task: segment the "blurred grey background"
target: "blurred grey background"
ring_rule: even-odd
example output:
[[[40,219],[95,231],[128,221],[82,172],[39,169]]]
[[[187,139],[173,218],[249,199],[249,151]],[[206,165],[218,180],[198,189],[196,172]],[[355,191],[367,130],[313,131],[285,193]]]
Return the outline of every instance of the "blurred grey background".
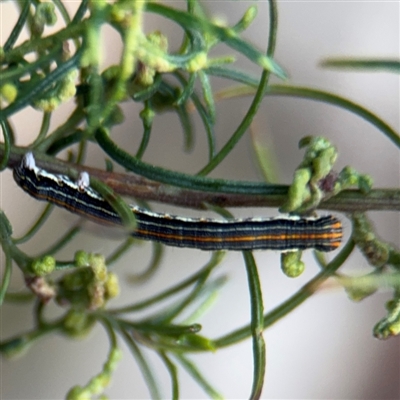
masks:
[[[342,289],[329,288],[315,295],[298,309],[266,331],[267,355],[267,373],[262,397],[268,399],[400,399],[400,342],[398,337],[387,341],[378,341],[372,337],[372,328],[385,314],[384,305],[391,293],[382,291],[358,304],[350,301]],[[333,1],[279,1],[279,26],[276,59],[289,72],[291,84],[330,90],[360,104],[374,112],[394,128],[399,130],[399,79],[395,74],[372,72],[365,73],[322,69],[317,66],[323,58],[331,56],[380,57],[399,58],[399,2]],[[274,97],[266,97],[252,128],[258,140],[273,148],[281,182],[288,184],[304,153],[296,147],[298,142],[305,135],[324,135],[340,149],[337,170],[349,164],[361,172],[371,174],[378,187],[399,187],[399,154],[394,145],[371,125],[356,116],[335,107],[305,100]],[[101,368],[108,350],[106,333],[98,327],[86,340],[74,341],[53,335],[39,341],[22,357],[16,360],[0,360],[0,399],[61,399],[72,385],[86,383]],[[245,268],[240,254],[229,254],[217,274],[226,274],[230,277],[212,309],[200,321],[205,335],[215,339],[249,322],[249,302]],[[181,129],[176,115],[165,114],[155,119],[154,133],[144,160],[169,168],[186,172],[197,172],[207,161],[205,134],[198,117],[194,118],[197,124],[196,146],[192,154],[183,154]],[[227,398],[247,398],[250,394],[252,374],[251,340],[210,354],[198,354],[191,357],[214,385]],[[128,304],[148,297],[197,271],[209,258],[209,254],[198,251],[168,248],[162,268],[147,285],[122,284],[122,295],[110,305]],[[279,253],[257,252],[256,257],[263,285],[265,309],[269,310],[284,301],[319,271],[309,251],[306,255],[307,271],[298,279],[288,279],[280,270]],[[268,2],[236,1],[207,1],[206,5],[210,13],[234,25],[250,4],[258,4],[258,17],[243,36],[263,50],[266,46],[268,30]],[[28,221],[33,221],[43,206],[23,193],[14,183],[8,170],[0,176],[1,189],[0,204],[11,220],[17,237],[23,233]],[[125,347],[125,352],[108,393],[112,399],[148,399],[149,394],[136,363]],[[262,179],[256,167],[248,134],[227,159],[210,175],[238,179]],[[117,232],[103,230],[88,223],[84,232],[59,255],[68,260],[77,248],[107,254],[124,238]],[[248,109],[251,98],[224,101],[218,104],[216,134],[219,148],[225,143]],[[113,138],[125,148],[136,150],[142,131],[137,105],[125,104],[126,121],[113,131]],[[1,335],[3,340],[13,334],[29,329],[32,323],[31,308],[6,305],[0,311]],[[46,248],[75,217],[62,210],[56,210],[45,229],[23,248],[28,252]],[[40,113],[30,109],[19,113],[12,120],[18,135],[18,145],[28,145],[40,129]],[[390,212],[370,213],[381,237],[399,246],[399,214]],[[130,273],[140,271],[149,259],[150,245],[135,248],[122,259],[117,271],[121,279],[128,278]],[[150,15],[145,18],[146,31],[160,30],[168,36],[172,51],[180,44],[181,31],[174,25]],[[120,47],[118,34],[105,28],[102,33],[107,45],[102,49],[105,65],[118,61]],[[17,14],[12,2],[0,2],[1,44],[5,41]],[[188,399],[207,398],[205,394],[184,371],[180,371],[181,397]],[[164,388],[164,397],[170,397],[169,377],[162,364],[150,351],[146,351]],[[344,270],[353,274],[370,271],[365,259],[355,251]],[[91,146],[86,164],[103,168],[104,154]],[[276,209],[233,210],[236,216],[275,215]],[[55,112],[51,127],[56,127],[73,106],[72,102]],[[154,209],[188,215],[199,214],[155,203]],[[23,283],[15,269],[12,290],[23,290]],[[230,54],[229,49],[221,46],[213,55]],[[70,11],[76,9],[80,2],[64,2]],[[341,215],[347,236],[351,224]],[[215,87],[219,89],[226,83],[215,79]],[[239,64],[246,69],[249,64],[240,59]],[[185,2],[165,2],[172,6]]]

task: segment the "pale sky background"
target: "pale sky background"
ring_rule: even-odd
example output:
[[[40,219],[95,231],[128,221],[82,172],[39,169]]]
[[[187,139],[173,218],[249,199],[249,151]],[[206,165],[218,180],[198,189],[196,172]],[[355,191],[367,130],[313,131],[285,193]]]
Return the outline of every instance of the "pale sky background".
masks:
[[[265,332],[267,347],[267,374],[262,398],[270,399],[400,399],[400,340],[377,341],[372,335],[373,326],[385,315],[384,303],[391,298],[389,292],[379,293],[359,303],[352,303],[341,289],[332,289],[319,293]],[[320,60],[330,56],[381,57],[399,58],[399,1],[279,1],[279,27],[276,59],[290,74],[290,84],[329,90],[356,102],[374,112],[399,131],[399,77],[391,73],[335,71],[318,67]],[[305,135],[324,135],[339,148],[338,171],[347,164],[372,176],[377,187],[399,187],[399,150],[380,132],[358,117],[335,107],[305,100],[267,97],[254,123],[254,130],[260,140],[273,146],[281,181],[288,184],[304,153],[296,145]],[[85,383],[101,369],[108,350],[107,336],[99,327],[86,340],[74,341],[53,335],[39,341],[21,358],[10,361],[0,359],[0,399],[62,399],[71,386]],[[249,302],[245,268],[240,254],[229,254],[216,275],[228,274],[229,280],[212,309],[200,321],[204,335],[215,338],[242,326],[249,321]],[[226,398],[247,399],[251,391],[252,368],[251,340],[216,352],[190,356],[205,375]],[[186,172],[198,171],[207,160],[205,133],[197,117],[196,148],[192,154],[183,154],[181,129],[175,114],[164,114],[156,119],[152,138],[145,160],[169,168]],[[140,286],[122,284],[122,296],[111,305],[132,303],[148,297],[194,273],[209,259],[209,254],[199,251],[169,248],[159,273],[147,284]],[[257,251],[256,257],[263,286],[265,309],[270,310],[288,298],[318,272],[311,253],[304,253],[307,270],[299,279],[288,279],[280,270],[279,253]],[[8,170],[1,174],[0,206],[8,215],[18,237],[44,206],[22,192],[15,184]],[[258,17],[243,36],[263,50],[266,46],[268,29],[268,4],[264,1],[208,1],[209,12],[234,24],[250,4],[258,4]],[[112,399],[146,399],[149,394],[136,363],[126,350],[111,386],[106,392]],[[255,167],[249,136],[245,137],[232,153],[211,176],[239,179],[261,179]],[[218,103],[216,134],[219,148],[225,143],[248,109],[250,98]],[[87,230],[59,255],[68,260],[77,248],[107,254],[120,243],[109,238],[112,233],[87,223]],[[125,148],[135,150],[141,136],[140,108],[130,103],[124,106],[127,120],[113,131],[113,138]],[[56,210],[46,228],[24,248],[28,253],[46,248],[76,217],[63,210]],[[6,305],[0,311],[2,339],[29,329],[32,323],[31,309]],[[37,135],[40,125],[37,112],[30,109],[17,114],[13,119],[19,145],[27,145]],[[398,212],[370,213],[381,237],[398,246],[400,226]],[[148,263],[150,245],[132,249],[117,267],[121,281]],[[161,30],[168,35],[173,51],[179,42],[180,30],[149,15],[146,19],[146,31]],[[185,372],[180,371],[181,398],[198,399],[208,397]],[[17,15],[12,2],[0,2],[2,45]],[[103,52],[106,62],[117,59],[120,47],[118,35],[108,29],[103,31],[107,45]],[[165,399],[170,397],[169,377],[163,365],[150,351],[146,351],[162,383]],[[364,273],[370,270],[364,258],[356,251],[344,269],[350,273]],[[103,168],[104,154],[91,146],[86,164]],[[277,210],[265,209],[232,210],[238,216],[275,215]],[[72,110],[72,103],[56,113],[51,126],[56,127],[66,111]],[[19,273],[14,270],[12,290],[24,289]],[[343,219],[347,239],[351,225],[344,215],[338,216]],[[155,203],[155,211],[170,211],[171,207]],[[197,215],[189,210],[173,209],[176,214]],[[71,1],[66,5],[73,11],[79,2]],[[229,50],[222,46],[220,51],[227,55]]]

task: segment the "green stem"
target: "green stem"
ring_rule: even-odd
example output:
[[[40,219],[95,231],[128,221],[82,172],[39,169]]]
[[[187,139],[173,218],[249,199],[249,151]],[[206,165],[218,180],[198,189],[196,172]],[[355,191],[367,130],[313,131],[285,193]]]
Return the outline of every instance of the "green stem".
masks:
[[[176,352],[175,356],[181,364],[186,370],[205,392],[210,398],[215,399],[223,399],[223,396],[219,393],[210,385],[206,379],[200,372],[198,368],[188,359],[182,354]]]
[[[133,305],[115,309],[108,310],[109,313],[113,314],[130,313],[130,312],[142,310],[142,309],[157,303],[169,297],[178,293],[193,284],[200,280],[204,275],[209,275],[209,271],[221,262],[224,252],[214,252],[209,262],[199,271],[193,275],[182,282],[172,287],[149,299]]]
[[[26,242],[29,240],[37,233],[47,220],[51,213],[54,208],[53,204],[48,203],[44,209],[42,213],[37,220],[27,232],[19,238],[17,238],[13,239],[14,244],[18,245]]]
[[[104,128],[99,128],[95,134],[95,138],[102,149],[114,160],[126,168],[138,174],[157,181],[166,183],[180,187],[185,187],[197,190],[209,191],[213,192],[217,191],[230,193],[245,193],[250,194],[255,192],[274,195],[287,193],[287,186],[283,185],[272,185],[247,182],[239,182],[227,184],[227,181],[222,179],[214,179],[198,176],[197,177],[187,174],[167,170],[163,168],[147,164],[132,156],[117,146],[110,138]]]
[[[3,156],[0,162],[0,171],[2,171],[6,168],[8,164],[11,151],[12,139],[12,135],[9,129],[9,125],[7,120],[3,119],[4,120],[0,120],[0,125],[2,129],[4,140],[4,151]]]
[[[3,249],[5,254],[5,261],[4,272],[1,284],[0,291],[0,308],[3,303],[11,278],[12,268],[12,261],[11,256],[7,250],[8,249]]]
[[[4,53],[6,53],[10,51],[16,42],[24,26],[29,13],[31,2],[31,0],[25,0],[24,5],[17,21],[10,35],[4,45]]]
[[[171,380],[171,384],[172,392],[171,399],[174,400],[178,400],[179,398],[179,388],[178,373],[176,365],[172,362],[170,358],[166,355],[164,351],[159,351],[158,353],[169,373]]]
[[[19,46],[13,49],[6,53],[1,61],[2,64],[8,63],[21,60],[27,54],[32,52],[41,50],[46,49],[51,49],[66,41],[70,39],[77,38],[81,36],[85,29],[86,22],[85,21],[75,24],[71,24],[64,29],[57,32],[53,34],[43,37],[33,38],[23,43]]]
[[[158,385],[153,373],[154,369],[150,367],[148,361],[143,354],[138,346],[133,339],[130,333],[126,330],[120,328],[120,331],[131,352],[135,358],[141,370],[143,377],[147,384],[150,394],[153,399],[161,399],[161,397]]]
[[[263,304],[261,284],[259,279],[257,267],[252,253],[244,250],[243,255],[245,262],[248,280],[251,310],[251,322],[250,326],[253,344],[253,361],[254,365],[252,391],[249,399],[259,399],[261,395],[263,386],[266,364],[266,355],[265,342],[263,336],[264,323],[263,314]]]
[[[350,239],[337,256],[328,264],[326,268],[317,275],[305,285],[295,294],[275,309],[264,315],[264,329],[268,328],[299,306],[316,292],[318,288],[323,282],[334,274],[347,259],[353,250],[354,248],[354,242]],[[248,325],[220,338],[215,340],[215,344],[217,348],[225,347],[239,342],[247,338],[251,335],[251,327]]]
[[[37,83],[31,84],[29,90],[27,90],[25,94],[18,98],[12,103],[2,110],[1,116],[1,120],[4,120],[23,108],[27,107],[34,100],[40,95],[41,96],[52,87],[53,83],[60,79],[72,69],[77,67],[81,54],[79,50],[73,56],[47,75],[47,76]]]

